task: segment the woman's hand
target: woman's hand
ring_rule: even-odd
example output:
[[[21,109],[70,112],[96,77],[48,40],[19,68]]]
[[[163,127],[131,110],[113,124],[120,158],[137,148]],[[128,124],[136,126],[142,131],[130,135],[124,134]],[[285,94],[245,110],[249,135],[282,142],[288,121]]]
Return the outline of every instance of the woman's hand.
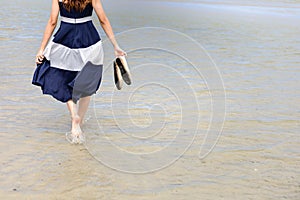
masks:
[[[43,51],[41,50],[37,53],[36,58],[36,62],[37,64],[41,64],[44,58]]]
[[[115,47],[114,49],[115,55],[116,57],[123,56],[127,56],[126,52],[124,51],[119,47]]]

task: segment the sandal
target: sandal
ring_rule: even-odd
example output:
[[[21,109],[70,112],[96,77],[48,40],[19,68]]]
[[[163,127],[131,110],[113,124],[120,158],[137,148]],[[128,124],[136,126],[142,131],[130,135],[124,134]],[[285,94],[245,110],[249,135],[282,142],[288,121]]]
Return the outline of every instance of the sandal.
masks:
[[[114,81],[116,86],[118,90],[121,90],[122,86],[122,77],[120,69],[117,65],[116,61],[115,60],[113,64],[114,66]]]
[[[131,85],[131,75],[127,62],[125,58],[125,56],[120,56],[116,58],[115,62],[118,67],[119,67],[122,77],[124,81],[127,85]]]

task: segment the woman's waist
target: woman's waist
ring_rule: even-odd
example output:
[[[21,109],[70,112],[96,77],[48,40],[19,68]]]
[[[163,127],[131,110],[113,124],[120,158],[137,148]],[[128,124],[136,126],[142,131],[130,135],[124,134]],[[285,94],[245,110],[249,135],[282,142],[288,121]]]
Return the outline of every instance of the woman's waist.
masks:
[[[72,18],[61,16],[61,21],[66,23],[73,24],[77,24],[84,23],[92,21],[92,16],[90,16],[79,18]]]

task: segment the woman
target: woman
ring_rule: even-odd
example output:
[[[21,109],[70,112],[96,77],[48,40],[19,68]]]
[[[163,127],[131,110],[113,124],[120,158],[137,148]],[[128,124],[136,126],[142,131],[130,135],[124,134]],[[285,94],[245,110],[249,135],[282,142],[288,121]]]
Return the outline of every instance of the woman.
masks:
[[[92,12],[95,11],[102,27],[114,47],[114,52],[116,57],[127,55],[119,46],[115,38],[109,21],[104,11],[100,0],[52,0],[52,9],[50,17],[44,33],[43,39],[39,50],[36,56],[36,62],[38,66],[35,71],[32,83],[41,87],[43,93],[51,95],[59,101],[66,103],[71,115],[72,123],[71,134],[67,135],[67,139],[73,143],[80,143],[84,142],[84,137],[80,126],[81,126],[90,101],[90,96],[96,92],[100,86],[103,66],[103,53],[101,40],[97,31],[92,22]],[[56,26],[59,12],[61,16],[61,24],[52,41],[49,40]]]

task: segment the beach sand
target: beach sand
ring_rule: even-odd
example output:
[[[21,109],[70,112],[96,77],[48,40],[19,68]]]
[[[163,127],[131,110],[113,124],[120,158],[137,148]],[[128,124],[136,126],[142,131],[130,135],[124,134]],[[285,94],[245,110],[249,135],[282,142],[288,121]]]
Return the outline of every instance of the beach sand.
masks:
[[[187,63],[175,57],[173,61],[166,52],[160,52],[156,50],[132,51],[128,57],[135,83],[130,87],[126,86],[122,91],[113,90],[115,95],[114,104],[115,113],[111,112],[112,75],[110,69],[104,72],[103,82],[87,114],[90,118],[83,127],[88,139],[87,145],[70,145],[65,138],[65,134],[70,128],[70,118],[65,106],[48,96],[43,96],[38,88],[31,85],[31,78],[35,67],[34,56],[39,46],[50,9],[50,4],[47,0],[37,2],[30,0],[0,2],[1,7],[6,7],[1,14],[0,36],[1,62],[0,75],[1,107],[0,120],[0,199],[136,199],[140,200],[157,199],[167,200],[212,199],[300,199],[300,173],[299,124],[300,110],[299,101],[300,29],[298,25],[300,20],[299,5],[296,1],[276,1],[252,2],[251,7],[235,3],[223,5],[219,3],[183,3],[172,1],[102,1],[116,34],[133,28],[153,26],[175,30],[191,37],[203,46],[215,62],[223,79],[226,96],[226,117],[222,133],[215,148],[204,158],[199,159],[199,153],[204,141],[204,133],[208,127],[211,114],[209,92],[203,79],[193,72]],[[165,77],[174,88],[167,90],[162,87],[141,87],[144,81],[150,79],[151,67],[137,68],[141,61],[165,64],[179,70],[191,84],[199,101],[200,111],[199,133],[195,136],[192,131],[194,123],[192,118],[181,126],[187,127],[183,133],[182,141],[173,147],[176,153],[178,149],[183,151],[194,135],[193,144],[178,158],[177,153],[164,155],[166,159],[177,160],[162,168],[140,174],[126,173],[126,169],[132,169],[136,163],[148,163],[146,154],[163,149],[163,147],[177,137],[176,132],[180,124],[181,114],[176,98],[171,93],[182,85],[170,77]],[[98,138],[107,139],[125,152],[141,155],[124,163],[124,157],[114,157],[112,149],[100,142]],[[136,143],[127,138],[136,137],[150,137],[153,133],[146,127],[154,122],[153,129],[159,130],[162,120],[166,120],[164,135],[152,135],[153,141],[142,140]],[[136,40],[124,37],[119,44],[126,50],[143,40],[147,40],[146,35],[136,34]],[[131,98],[128,106],[122,102],[123,95],[130,95],[130,88],[138,88]],[[180,105],[189,112],[183,117],[191,117],[195,107],[184,104]],[[170,40],[168,35],[157,36],[157,42]],[[107,60],[113,57],[111,49],[106,49]],[[186,97],[190,96],[183,88],[180,92]],[[127,126],[126,122],[130,119],[135,126]],[[195,49],[188,49],[189,54],[196,53]],[[166,74],[157,70],[157,76]],[[104,39],[104,32],[97,26]],[[96,159],[104,155],[106,160]],[[271,5],[274,9],[259,4]],[[182,41],[173,41],[175,46]],[[163,110],[159,105],[165,106],[165,114]],[[98,121],[104,132],[100,131]],[[159,107],[150,107],[155,103]],[[120,168],[114,170],[114,164]],[[119,128],[126,131],[122,133]]]

